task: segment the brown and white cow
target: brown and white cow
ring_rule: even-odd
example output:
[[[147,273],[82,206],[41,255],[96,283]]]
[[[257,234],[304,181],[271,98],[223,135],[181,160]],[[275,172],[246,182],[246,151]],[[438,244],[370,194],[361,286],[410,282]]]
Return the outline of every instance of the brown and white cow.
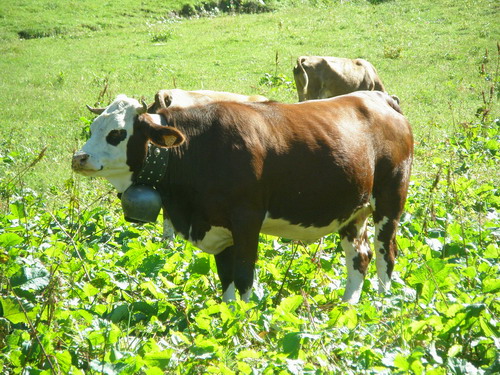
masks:
[[[410,125],[391,96],[380,92],[360,92],[331,99],[292,104],[272,102],[256,103],[220,102],[193,107],[161,109],[158,114],[150,114],[134,99],[120,96],[91,124],[92,136],[79,152],[74,154],[72,165],[75,171],[84,175],[105,177],[121,192],[128,188],[143,166],[149,143],[169,149],[170,156],[163,178],[155,188],[161,193],[164,213],[178,233],[204,251],[214,255],[225,301],[234,300],[236,288],[243,300],[248,300],[251,292],[260,233],[311,242],[333,232],[339,232],[346,256],[347,282],[343,300],[354,304],[358,301],[372,253],[367,238],[367,219],[372,214],[375,225],[375,250],[380,292],[388,291],[396,253],[395,233],[407,194],[413,153],[413,139]]]
[[[294,77],[298,93],[299,101],[328,98],[346,94],[356,91],[367,90],[385,91],[384,85],[379,77],[375,68],[371,63],[363,59],[351,59],[335,57],[311,56],[302,56],[297,59],[297,63],[293,70]]]

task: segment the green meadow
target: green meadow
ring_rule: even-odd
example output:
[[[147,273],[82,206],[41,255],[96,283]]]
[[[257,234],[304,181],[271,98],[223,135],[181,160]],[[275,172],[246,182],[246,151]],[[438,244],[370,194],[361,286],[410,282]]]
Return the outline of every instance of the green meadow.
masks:
[[[329,0],[296,0],[199,2],[194,0],[140,1],[0,0],[0,246],[0,372],[7,374],[486,374],[500,373],[499,307],[500,177],[499,143],[500,4],[495,0]],[[84,105],[107,105],[120,93],[150,102],[159,88],[208,89],[263,95],[276,101],[297,102],[292,69],[301,54],[366,58],[376,67],[389,93],[397,95],[415,133],[415,161],[409,195],[398,238],[399,253],[391,296],[376,295],[374,266],[366,280],[361,301],[355,308],[340,303],[346,276],[343,256],[336,233],[308,246],[267,236],[261,238],[256,288],[250,303],[221,304],[214,259],[178,238],[172,244],[161,241],[161,222],[138,227],[124,221],[116,194],[106,181],[73,175],[70,166],[72,154],[85,142],[93,116]]]

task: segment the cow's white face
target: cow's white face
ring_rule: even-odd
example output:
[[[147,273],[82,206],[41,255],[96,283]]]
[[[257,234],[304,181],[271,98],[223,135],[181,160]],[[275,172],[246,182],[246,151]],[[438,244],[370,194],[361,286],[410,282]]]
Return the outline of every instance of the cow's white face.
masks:
[[[150,141],[157,146],[167,148],[180,146],[185,140],[185,135],[175,128],[170,126],[162,126],[162,116],[154,114],[145,114],[147,108],[145,104],[141,105],[137,100],[121,95],[95,119],[91,126],[91,137],[80,150],[73,155],[72,167],[75,172],[88,176],[103,177],[110,181],[119,192],[124,192],[132,183],[132,167],[137,172],[142,166],[142,162],[146,155],[147,145]]]
[[[141,112],[142,105],[136,100],[120,94],[113,103],[106,108],[104,112],[97,117],[93,122],[91,126],[91,136],[83,146],[80,151],[76,152],[73,157],[72,167],[75,172],[88,176],[103,177],[109,180],[120,193],[126,190],[131,184],[131,179],[132,173],[127,163],[127,142],[133,131],[134,118]]]

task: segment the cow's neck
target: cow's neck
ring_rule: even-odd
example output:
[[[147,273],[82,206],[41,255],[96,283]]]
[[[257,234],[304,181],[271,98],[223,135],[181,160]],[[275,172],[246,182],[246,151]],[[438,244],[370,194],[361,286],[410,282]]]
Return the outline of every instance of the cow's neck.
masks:
[[[118,192],[119,193],[123,193],[132,183],[132,172],[124,172],[126,173],[110,176],[105,178],[115,187],[115,188]]]

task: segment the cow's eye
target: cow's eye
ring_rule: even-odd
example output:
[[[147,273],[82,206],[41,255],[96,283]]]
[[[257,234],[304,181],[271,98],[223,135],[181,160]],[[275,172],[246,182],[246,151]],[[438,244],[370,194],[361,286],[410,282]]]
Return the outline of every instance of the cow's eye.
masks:
[[[110,131],[106,137],[106,141],[110,144],[114,146],[116,146],[127,137],[127,133],[125,129],[116,129],[118,130],[114,130]]]

